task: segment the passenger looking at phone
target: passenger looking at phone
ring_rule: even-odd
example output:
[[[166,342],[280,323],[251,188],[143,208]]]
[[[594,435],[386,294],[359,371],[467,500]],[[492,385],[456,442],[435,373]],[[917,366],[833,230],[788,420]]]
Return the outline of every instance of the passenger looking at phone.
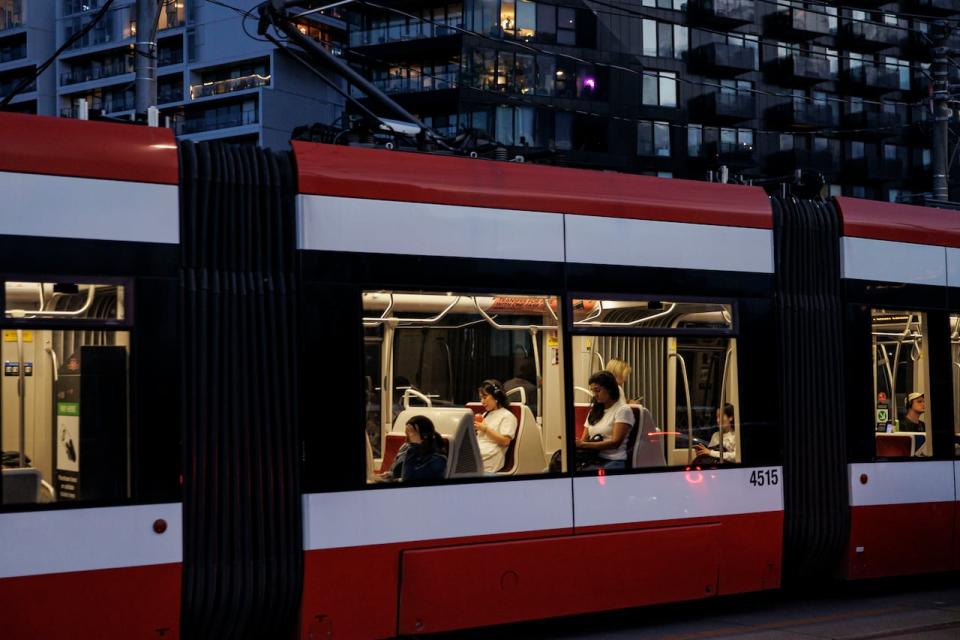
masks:
[[[900,424],[899,431],[914,432],[925,432],[926,428],[925,424],[920,418],[925,411],[925,397],[923,393],[917,392],[911,392],[906,398],[905,403],[906,413],[903,420]]]
[[[585,468],[623,469],[626,465],[627,454],[626,450],[627,436],[634,424],[633,412],[623,399],[615,375],[605,370],[593,374],[588,381],[594,399],[586,420],[581,438],[577,443],[578,457],[582,462],[584,453],[594,453],[596,458],[593,464],[586,464]]]
[[[511,441],[516,435],[518,425],[516,418],[508,408],[510,404],[503,386],[498,380],[489,379],[482,382],[478,389],[480,401],[484,409],[483,413],[475,414],[475,429],[485,472],[496,472],[501,470],[505,462],[505,453]]]
[[[716,415],[719,428],[712,436],[708,446],[700,444],[695,445],[696,461],[702,463],[721,458],[727,462],[734,462],[736,458],[736,442],[735,429],[734,406],[727,402],[723,407],[717,410]]]
[[[446,474],[447,454],[447,445],[441,435],[437,433],[431,420],[425,416],[418,415],[411,418],[405,426],[406,443],[400,448],[406,450],[398,452],[397,461],[390,469],[394,478],[399,477],[404,481],[418,481],[443,479]]]

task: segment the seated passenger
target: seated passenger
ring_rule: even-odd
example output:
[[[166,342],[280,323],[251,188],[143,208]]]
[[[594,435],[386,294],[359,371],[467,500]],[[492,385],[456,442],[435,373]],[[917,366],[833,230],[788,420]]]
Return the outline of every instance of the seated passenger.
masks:
[[[397,458],[401,461],[391,466],[391,472],[395,477],[399,476],[404,481],[438,480],[445,477],[447,460],[446,456],[447,446],[441,435],[437,433],[431,420],[424,416],[414,416],[405,424],[406,443],[403,448],[407,450],[398,453]]]
[[[589,384],[594,400],[587,417],[581,438],[576,444],[578,451],[578,467],[584,468],[624,469],[626,465],[627,453],[627,437],[634,424],[634,413],[622,398],[615,376],[607,371],[599,371],[590,377]],[[590,454],[594,454],[595,460],[589,461]]]
[[[695,452],[696,458],[694,462],[699,464],[710,463],[721,458],[727,462],[734,462],[736,458],[736,444],[734,410],[734,406],[727,402],[722,408],[717,410],[716,415],[719,428],[712,436],[708,446],[700,444],[695,444]]]
[[[506,449],[516,434],[518,426],[516,418],[508,408],[509,404],[504,388],[499,381],[491,379],[483,382],[478,389],[480,401],[485,411],[475,416],[475,429],[485,472],[498,472],[504,466]]]
[[[503,383],[503,388],[507,392],[519,387],[524,389],[526,400],[526,404],[536,416],[537,408],[537,395],[538,391],[535,383],[536,379],[535,367],[531,359],[527,359],[517,366],[516,373],[514,377],[508,380]]]
[[[925,424],[920,418],[925,411],[925,397],[923,393],[917,392],[913,392],[907,395],[905,402],[906,413],[903,421],[900,422],[899,431],[910,432],[925,432],[926,428]]]
[[[616,379],[620,392],[620,396],[626,403],[627,399],[624,386],[632,371],[632,367],[626,362],[622,360],[613,358],[609,360],[606,365],[605,370],[613,374]]]

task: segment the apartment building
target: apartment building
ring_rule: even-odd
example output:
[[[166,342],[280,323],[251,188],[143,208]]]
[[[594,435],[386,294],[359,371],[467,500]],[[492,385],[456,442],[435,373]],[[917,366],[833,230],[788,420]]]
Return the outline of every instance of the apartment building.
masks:
[[[164,122],[169,122],[179,137],[196,140],[218,139],[281,148],[287,145],[293,127],[318,122],[333,124],[343,112],[343,99],[295,61],[256,34],[256,14],[241,16],[260,3],[254,0],[233,0],[227,4],[241,11],[200,0],[170,0],[162,5],[158,26],[157,71],[158,106]],[[136,39],[136,4],[134,0],[116,0],[104,16],[91,29],[58,57],[56,79],[56,112],[63,117],[78,117],[82,99],[94,115],[126,119],[134,116],[134,43]],[[94,19],[105,0],[57,0],[56,39],[58,47]],[[329,13],[315,13],[303,19],[300,28],[337,51],[344,37],[343,21]]]
[[[28,2],[24,0],[0,0],[0,100],[20,85],[22,80],[36,77],[36,70],[55,50],[53,2]],[[50,73],[34,80],[13,99],[10,106],[12,110],[27,113],[54,115],[56,103],[56,85],[54,74]]]
[[[725,167],[735,179],[758,181],[792,177],[799,171],[822,173],[832,193],[891,200],[930,190],[931,132],[930,95],[933,23],[937,18],[959,19],[958,0],[850,0],[841,4],[784,0],[430,0],[389,5],[398,11],[351,4],[346,15],[352,61],[380,88],[443,133],[477,128],[516,154],[544,154],[543,161],[664,176],[704,179]]]

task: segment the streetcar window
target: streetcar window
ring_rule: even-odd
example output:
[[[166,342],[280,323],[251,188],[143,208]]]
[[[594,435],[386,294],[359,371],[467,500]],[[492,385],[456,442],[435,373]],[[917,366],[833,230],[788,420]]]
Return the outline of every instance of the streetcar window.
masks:
[[[87,328],[53,330],[40,327],[28,328],[7,325],[3,330],[2,355],[4,369],[0,389],[2,469],[2,503],[7,504],[117,500],[129,497],[127,372],[130,332]],[[102,298],[114,295],[100,290],[94,299],[94,304],[111,305]]]
[[[94,322],[102,324],[112,321],[123,321],[128,315],[125,308],[125,287],[121,284],[62,282],[5,282],[4,311],[5,317],[9,319],[44,319],[68,322]]]
[[[396,481],[398,452],[408,440],[406,426],[415,415],[428,418],[447,449],[445,477],[502,476],[546,473],[551,453],[563,448],[565,420],[562,393],[562,365],[558,297],[546,295],[511,295],[410,291],[368,291],[363,293],[364,369],[369,482]],[[437,469],[427,469],[421,479],[436,479]],[[509,407],[501,413],[495,407],[505,399]]]
[[[931,431],[931,402],[927,395],[930,384],[928,361],[926,354],[926,314],[916,311],[872,309],[872,353],[874,385],[873,393],[876,454],[878,458],[927,457],[933,454]]]
[[[605,300],[573,299],[572,339],[575,423],[577,440],[597,438],[588,418],[591,404],[598,396],[597,371],[608,370],[617,379],[621,400],[631,406],[634,419],[623,447],[601,453],[578,451],[579,466],[589,469],[599,464],[615,469],[621,465],[607,462],[621,457],[625,468],[728,464],[741,462],[739,418],[735,307],[729,303],[658,300]]]
[[[950,315],[952,372],[954,414],[954,452],[956,457],[960,457],[960,315]]]

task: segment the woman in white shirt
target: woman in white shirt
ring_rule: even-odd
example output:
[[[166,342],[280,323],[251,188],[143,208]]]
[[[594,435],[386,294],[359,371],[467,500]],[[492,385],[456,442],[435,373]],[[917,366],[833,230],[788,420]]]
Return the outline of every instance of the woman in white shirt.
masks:
[[[501,470],[504,464],[506,450],[517,431],[517,419],[509,409],[509,402],[502,384],[497,380],[490,379],[482,382],[478,390],[480,400],[485,412],[475,415],[475,429],[485,472],[496,472]]]
[[[634,413],[622,398],[617,380],[613,374],[607,371],[600,371],[590,377],[589,386],[594,397],[581,438],[576,445],[578,449],[594,452],[598,458],[599,466],[605,469],[625,469],[627,456],[626,448],[628,435],[634,424]]]
[[[736,444],[734,410],[734,406],[727,402],[722,408],[717,410],[717,418],[719,429],[711,437],[708,448],[698,443],[695,448],[696,457],[705,460],[709,458],[718,459],[722,456],[724,462],[736,462]]]

